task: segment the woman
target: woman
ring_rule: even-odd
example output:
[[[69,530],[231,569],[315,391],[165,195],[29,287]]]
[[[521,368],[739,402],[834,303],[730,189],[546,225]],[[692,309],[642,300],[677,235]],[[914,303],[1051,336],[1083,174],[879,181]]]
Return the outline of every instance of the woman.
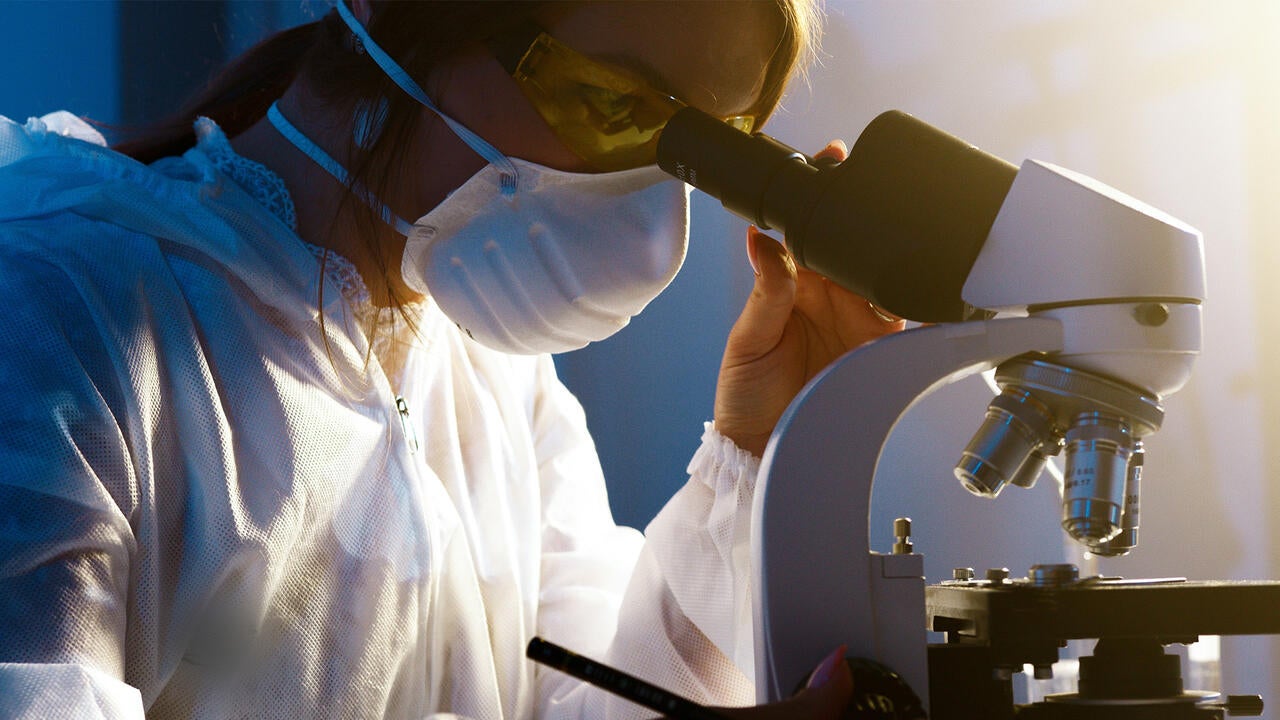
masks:
[[[114,152],[96,145],[93,130],[66,116],[0,127],[0,283],[11,310],[0,324],[0,458],[0,715],[39,717],[337,717],[604,718],[652,714],[523,659],[523,647],[535,633],[705,703],[739,707],[751,703],[751,635],[746,563],[751,495],[760,452],[781,412],[806,380],[845,350],[898,327],[856,297],[796,268],[780,245],[753,231],[747,239],[757,284],[727,344],[713,419],[690,466],[691,477],[645,533],[614,527],[581,409],[556,379],[548,353],[580,345],[616,330],[672,277],[684,253],[687,190],[651,167],[654,136],[673,108],[686,103],[748,129],[764,122],[810,40],[813,10],[800,3],[376,3],[360,0],[253,50],[179,127]],[[741,717],[836,717],[851,683],[835,652],[791,704],[731,711]]]

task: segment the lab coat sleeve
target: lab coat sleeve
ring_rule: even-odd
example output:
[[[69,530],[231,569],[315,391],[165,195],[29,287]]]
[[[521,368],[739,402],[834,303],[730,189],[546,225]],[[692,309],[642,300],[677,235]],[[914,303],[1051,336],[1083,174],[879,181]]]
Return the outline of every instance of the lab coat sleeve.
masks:
[[[646,528],[646,538],[620,614],[614,654],[621,667],[631,664],[636,674],[701,703],[728,706],[754,704],[753,668],[754,660],[750,579],[751,505],[760,460],[733,444],[708,423],[704,429],[701,444],[689,465],[689,478]]]
[[[747,705],[753,702],[749,566],[750,508],[758,460],[732,444],[709,424],[689,468],[690,478],[647,528],[643,540],[632,530],[616,527],[611,519],[598,462],[578,402],[558,383],[548,360],[542,384],[542,409],[535,418],[543,490],[545,523],[538,633],[543,637],[694,700],[712,705]],[[540,670],[538,682],[542,718],[651,718],[655,713],[552,671]]]
[[[121,718],[144,718],[144,710],[138,690],[90,665],[0,663],[0,717],[15,719],[115,720]]]
[[[126,512],[131,474],[126,443],[104,398],[116,396],[110,363],[92,359],[106,356],[96,342],[94,323],[74,287],[38,260],[0,255],[0,300],[6,309],[0,317],[0,505],[0,718],[143,718],[140,692],[123,682],[130,571],[136,545]]]

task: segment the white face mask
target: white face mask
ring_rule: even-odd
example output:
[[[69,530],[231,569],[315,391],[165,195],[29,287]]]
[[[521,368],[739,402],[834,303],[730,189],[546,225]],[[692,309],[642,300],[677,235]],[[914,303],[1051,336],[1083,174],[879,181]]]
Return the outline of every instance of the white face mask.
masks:
[[[563,172],[516,159],[519,183],[514,194],[502,195],[500,171],[492,164],[483,169],[416,223],[410,232],[401,269],[408,287],[432,295],[444,313],[470,336],[491,348],[522,354],[568,351],[607,337],[621,329],[670,283],[682,264],[687,246],[688,188],[653,166],[595,175]]]
[[[481,138],[438,110],[417,84],[372,39],[340,0],[337,9],[370,56],[400,87],[434,112],[489,164],[412,226],[391,214],[375,197],[362,196],[408,239],[400,271],[409,288],[432,296],[443,312],[468,335],[490,348],[517,354],[554,353],[575,349],[618,332],[670,283],[681,266],[687,248],[689,187],[652,166],[616,172],[592,174],[563,172],[501,154]],[[274,104],[267,116],[288,140],[347,185],[347,171],[285,119]],[[360,126],[365,135],[378,130]]]

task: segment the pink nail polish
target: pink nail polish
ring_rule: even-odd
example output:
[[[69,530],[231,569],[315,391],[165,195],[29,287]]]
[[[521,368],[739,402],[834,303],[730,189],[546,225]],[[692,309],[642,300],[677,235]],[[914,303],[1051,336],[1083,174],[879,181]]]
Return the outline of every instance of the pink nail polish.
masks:
[[[839,663],[844,662],[847,649],[847,645],[841,645],[829,654],[812,673],[805,688],[818,688],[827,684],[832,678]]]
[[[760,234],[759,230],[754,226],[749,226],[748,231],[747,252],[748,260],[756,277],[762,276],[756,256],[756,249]]]

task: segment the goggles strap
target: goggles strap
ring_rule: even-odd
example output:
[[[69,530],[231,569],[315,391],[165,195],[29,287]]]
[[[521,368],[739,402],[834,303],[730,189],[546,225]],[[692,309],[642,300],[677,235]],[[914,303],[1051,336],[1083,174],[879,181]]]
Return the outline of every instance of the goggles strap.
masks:
[[[518,183],[518,172],[511,160],[485,140],[465,126],[442,112],[422,89],[399,64],[372,39],[367,30],[347,7],[345,0],[336,0],[336,9],[353,34],[359,39],[368,54],[396,85],[443,120],[458,137],[485,160],[498,168],[501,176],[501,190],[504,195],[514,194]]]
[[[372,209],[379,214],[383,222],[393,227],[401,234],[407,236],[412,232],[413,226],[396,215],[384,204],[365,188],[351,183],[350,175],[342,165],[283,116],[274,102],[267,111],[267,117],[274,127],[292,144],[338,181],[350,189]]]

